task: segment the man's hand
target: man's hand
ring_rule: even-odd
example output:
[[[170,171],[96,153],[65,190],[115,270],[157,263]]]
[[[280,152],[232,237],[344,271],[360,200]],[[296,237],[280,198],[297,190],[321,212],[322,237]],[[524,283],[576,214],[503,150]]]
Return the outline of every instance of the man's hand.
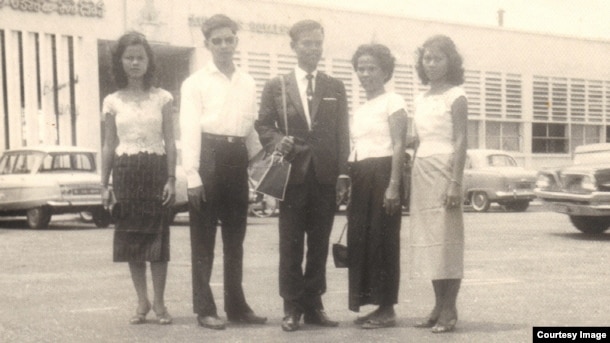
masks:
[[[187,192],[188,196],[189,203],[194,207],[200,209],[202,206],[205,201],[206,203],[206,196],[205,189],[203,185],[193,188],[188,188]]]
[[[284,136],[281,141],[276,144],[275,150],[280,153],[284,156],[287,156],[292,150],[294,146],[294,137],[290,136]]]
[[[345,177],[341,177],[337,179],[336,190],[336,205],[339,205],[341,201],[347,197],[349,197],[349,178]]]

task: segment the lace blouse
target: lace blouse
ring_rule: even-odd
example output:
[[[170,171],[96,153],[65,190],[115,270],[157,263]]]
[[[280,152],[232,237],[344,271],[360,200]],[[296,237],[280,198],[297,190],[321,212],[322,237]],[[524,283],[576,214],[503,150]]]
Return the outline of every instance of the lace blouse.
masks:
[[[149,90],[148,98],[141,100],[132,99],[127,97],[119,91],[111,94],[106,97],[103,102],[103,112],[104,117],[108,114],[114,117],[116,125],[119,143],[114,153],[119,156],[123,154],[134,155],[142,152],[160,155],[165,154],[165,150],[163,138],[162,125],[163,117],[162,110],[164,106],[173,100],[172,96],[168,91],[158,88],[153,87]]]

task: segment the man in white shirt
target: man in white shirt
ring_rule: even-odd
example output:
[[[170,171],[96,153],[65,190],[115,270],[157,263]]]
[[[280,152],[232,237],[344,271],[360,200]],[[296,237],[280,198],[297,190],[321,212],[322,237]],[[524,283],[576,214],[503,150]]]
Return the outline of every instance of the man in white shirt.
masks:
[[[243,244],[246,228],[249,192],[247,171],[248,157],[246,138],[254,132],[253,125],[256,115],[256,95],[254,78],[234,66],[233,57],[238,41],[236,34],[239,26],[226,15],[218,14],[209,18],[202,26],[206,48],[212,53],[212,61],[184,81],[181,90],[181,111],[180,116],[182,155],[182,163],[187,176],[190,222],[193,294],[193,304],[199,325],[213,329],[225,329],[225,322],[219,318],[210,285],[217,225],[220,220],[223,241],[224,261],[224,280],[225,310],[228,321],[253,324],[264,324],[267,318],[256,316],[245,300],[242,284],[243,254]]]

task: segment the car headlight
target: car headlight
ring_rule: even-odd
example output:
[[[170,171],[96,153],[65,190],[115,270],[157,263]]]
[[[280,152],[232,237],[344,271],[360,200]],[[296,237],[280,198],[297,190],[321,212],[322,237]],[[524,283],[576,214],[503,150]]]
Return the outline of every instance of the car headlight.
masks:
[[[72,188],[68,186],[64,185],[60,185],[61,195],[64,196],[68,196],[72,195]]]
[[[538,175],[535,185],[536,183],[536,188],[542,189],[546,189],[550,188],[553,182],[551,178],[547,175],[543,174]]]
[[[583,190],[590,191],[595,191],[597,190],[597,186],[594,177],[587,175],[581,179],[581,187]]]

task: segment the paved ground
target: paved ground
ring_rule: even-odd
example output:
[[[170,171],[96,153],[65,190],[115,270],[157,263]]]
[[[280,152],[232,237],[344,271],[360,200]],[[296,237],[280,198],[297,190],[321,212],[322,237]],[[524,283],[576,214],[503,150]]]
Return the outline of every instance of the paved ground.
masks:
[[[111,263],[112,229],[96,229],[92,224],[84,224],[68,214],[53,220],[50,230],[36,231],[27,229],[21,221],[0,219],[0,342],[328,342],[530,342],[532,326],[609,326],[610,318],[607,309],[610,302],[609,274],[610,252],[610,234],[588,236],[578,233],[563,215],[546,212],[539,206],[534,206],[525,213],[505,213],[495,207],[490,213],[465,213],[467,233],[466,274],[459,300],[460,318],[457,329],[453,334],[435,335],[426,330],[413,328],[414,322],[430,310],[433,296],[429,281],[408,279],[406,259],[402,261],[402,277],[397,328],[365,331],[351,323],[356,315],[347,310],[347,270],[334,268],[330,259],[328,267],[328,292],[324,298],[327,310],[333,318],[341,321],[340,328],[328,329],[306,326],[294,333],[283,333],[280,328],[282,302],[278,295],[277,276],[278,255],[277,218],[251,218],[246,241],[244,285],[249,302],[258,313],[269,317],[268,325],[252,327],[231,325],[224,331],[214,331],[197,327],[191,304],[189,232],[184,217],[179,218],[171,233],[171,260],[167,289],[167,304],[176,321],[172,326],[162,327],[151,321],[146,325],[134,326],[126,324],[135,309],[135,297],[126,265]],[[222,310],[222,252],[217,250],[213,285],[218,307]],[[338,214],[332,238],[336,240],[345,221],[344,214]],[[404,256],[409,218],[404,216],[402,246]]]

